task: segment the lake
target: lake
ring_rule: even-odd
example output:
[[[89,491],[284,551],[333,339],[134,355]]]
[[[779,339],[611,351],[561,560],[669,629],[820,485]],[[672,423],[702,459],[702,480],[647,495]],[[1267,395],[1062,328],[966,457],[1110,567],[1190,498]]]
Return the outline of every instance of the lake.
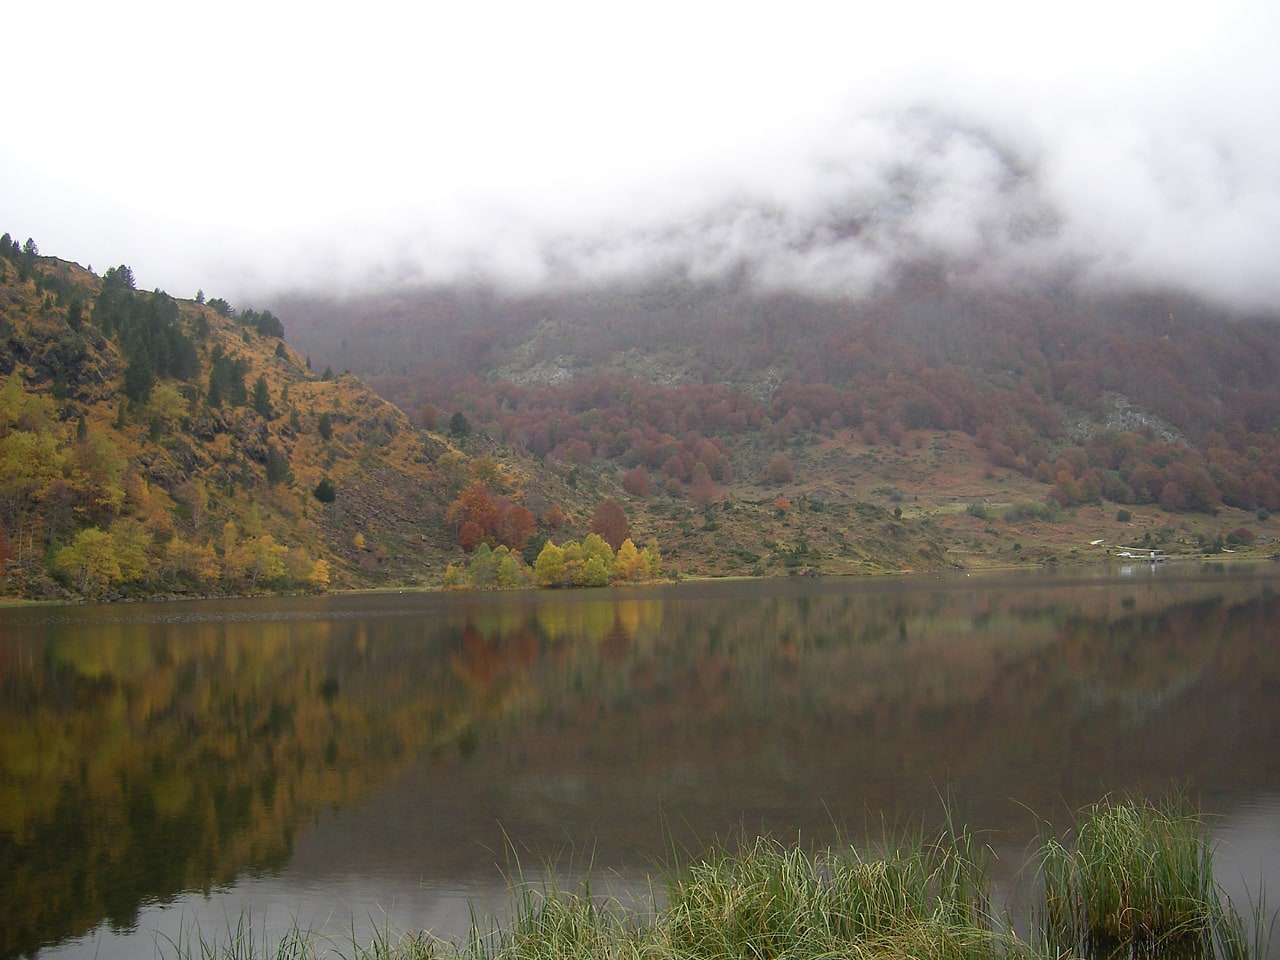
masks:
[[[258,939],[274,939],[294,924],[346,940],[389,929],[463,935],[472,915],[501,917],[511,875],[571,885],[589,871],[594,889],[643,898],[674,850],[694,852],[744,830],[819,846],[882,837],[887,825],[937,827],[947,813],[975,830],[994,853],[997,890],[1015,909],[1030,843],[1107,794],[1189,792],[1214,819],[1219,879],[1233,892],[1280,886],[1280,570],[1275,565],[1143,565],[1121,568],[840,580],[701,582],[632,590],[464,594],[399,594],[0,609],[0,957],[149,957],[198,928],[209,939],[248,918]]]

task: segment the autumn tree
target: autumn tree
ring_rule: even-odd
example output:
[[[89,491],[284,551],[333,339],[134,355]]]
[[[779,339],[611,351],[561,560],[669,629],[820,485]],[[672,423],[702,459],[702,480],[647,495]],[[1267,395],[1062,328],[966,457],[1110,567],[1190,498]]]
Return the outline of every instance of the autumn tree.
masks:
[[[534,569],[535,579],[540,586],[557,586],[562,583],[565,570],[565,558],[563,549],[552,542],[548,541],[539,554],[535,562]]]
[[[502,589],[512,589],[525,585],[528,571],[517,553],[508,550],[505,546],[501,546],[494,552],[498,559],[496,575],[498,587]]]
[[[519,551],[536,529],[535,519],[531,511],[519,504],[510,501],[502,497],[498,502],[499,510],[494,522],[493,535],[498,543],[506,546],[515,551]]]
[[[127,583],[144,581],[149,576],[151,569],[150,552],[154,538],[151,532],[138,519],[123,517],[112,522],[109,531],[122,581]]]
[[[771,485],[790,483],[794,477],[794,472],[791,462],[781,451],[773,457],[765,469],[763,476],[764,482]]]
[[[585,561],[581,543],[577,541],[568,541],[563,544],[564,571],[561,582],[566,585],[582,585],[582,569]]]
[[[656,579],[662,576],[663,572],[662,558],[659,545],[656,539],[651,538],[646,544],[641,553],[647,567],[649,579]]]
[[[620,546],[614,559],[613,572],[614,578],[618,580],[629,581],[643,580],[648,578],[649,572],[647,560],[637,548],[632,540],[628,538]]]
[[[224,575],[228,581],[244,585],[250,590],[256,590],[259,585],[273,584],[284,577],[287,571],[285,559],[289,550],[284,545],[277,543],[270,533],[242,539],[237,538],[226,551],[223,558]]]
[[[75,587],[83,596],[99,597],[111,586],[121,581],[122,575],[114,544],[110,534],[96,527],[89,527],[79,532],[71,544],[56,552],[53,561],[55,568],[64,571],[70,576]]]
[[[651,540],[644,550],[638,550],[631,538],[625,538],[616,554],[601,535],[592,532],[580,542],[569,541],[560,546],[548,540],[536,559],[533,570],[535,583],[544,587],[572,586],[589,587],[605,586],[614,581],[639,581],[654,578],[660,574],[661,560],[656,542]]]
[[[691,500],[700,507],[706,507],[715,497],[717,488],[709,473],[707,466],[701,462],[695,463],[689,494]]]
[[[314,561],[311,570],[304,579],[308,588],[315,592],[325,592],[329,588],[331,577],[331,566],[325,558],[319,558]]]
[[[491,537],[499,515],[499,506],[483,483],[473,482],[451,503],[446,512],[446,521],[454,525],[459,543],[465,551],[470,552],[481,542],[486,542]]]
[[[609,585],[612,566],[611,562],[607,563],[599,556],[594,555],[585,558],[579,578],[574,581],[581,586],[596,587]]]
[[[622,483],[624,490],[631,495],[644,498],[649,496],[650,490],[650,482],[648,474],[643,466],[637,465],[623,474]]]
[[[163,577],[170,582],[176,580],[207,590],[220,579],[221,571],[218,557],[212,545],[193,543],[176,534],[165,546],[160,570]]]
[[[615,552],[611,546],[600,534],[590,533],[581,541],[581,546],[584,563],[594,558],[599,559],[603,568],[607,571],[611,569],[614,560]]]
[[[629,525],[624,511],[620,504],[612,498],[607,498],[598,505],[590,525],[590,530],[602,537],[612,550],[616,551],[629,536]]]

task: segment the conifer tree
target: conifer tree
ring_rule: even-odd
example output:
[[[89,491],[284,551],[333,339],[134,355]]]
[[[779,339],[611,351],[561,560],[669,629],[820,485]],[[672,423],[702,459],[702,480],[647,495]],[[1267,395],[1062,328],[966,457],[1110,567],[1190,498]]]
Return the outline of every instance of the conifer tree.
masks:
[[[255,383],[253,393],[253,407],[256,412],[265,419],[271,419],[272,413],[268,386],[264,375],[260,375]]]

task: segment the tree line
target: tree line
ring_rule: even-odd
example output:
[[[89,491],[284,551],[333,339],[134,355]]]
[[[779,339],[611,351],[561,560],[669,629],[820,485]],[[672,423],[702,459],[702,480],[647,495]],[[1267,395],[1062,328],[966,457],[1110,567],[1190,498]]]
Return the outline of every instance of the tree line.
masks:
[[[496,589],[514,589],[531,586],[550,588],[583,587],[603,587],[611,584],[644,582],[661,578],[664,573],[660,549],[655,539],[639,549],[628,536],[615,552],[598,533],[591,533],[580,540],[567,540],[560,544],[547,540],[530,567],[519,554],[502,543],[493,549],[483,542],[474,549],[466,563],[450,564],[445,573],[444,584],[445,588]]]

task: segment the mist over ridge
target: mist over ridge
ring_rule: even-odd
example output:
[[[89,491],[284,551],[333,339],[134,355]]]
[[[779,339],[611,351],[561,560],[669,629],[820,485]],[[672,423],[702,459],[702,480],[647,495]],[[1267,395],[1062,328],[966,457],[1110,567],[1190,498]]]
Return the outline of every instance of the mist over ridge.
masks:
[[[414,10],[375,0],[356,15],[317,10],[302,18],[233,2],[195,17],[128,0],[109,16],[87,3],[15,13],[12,73],[31,78],[44,102],[117,107],[89,140],[54,109],[29,110],[21,136],[0,137],[0,202],[13,235],[80,256],[100,269],[129,262],[142,286],[191,297],[198,288],[246,304],[290,290],[348,294],[423,286],[492,284],[514,292],[566,288],[677,273],[695,281],[740,276],[761,290],[861,298],[890,283],[899,264],[941,258],[975,280],[1077,282],[1083,290],[1175,287],[1224,305],[1259,309],[1280,304],[1273,240],[1280,234],[1280,173],[1274,163],[1280,80],[1273,52],[1280,12],[1260,0],[1203,5],[1082,2],[1067,12],[987,0],[961,8],[930,2],[885,9],[807,0],[782,10],[657,2],[638,14],[555,0],[531,10],[518,5]]]
[[[436,237],[428,226],[367,238],[348,260],[318,260],[316,275],[295,279],[294,292],[369,293],[423,286],[492,285],[513,295],[615,284],[638,284],[674,275],[696,283],[736,278],[762,294],[784,291],[826,298],[863,298],[886,289],[904,266],[921,261],[944,261],[958,281],[1017,285],[1068,282],[1084,293],[1172,287],[1233,308],[1266,308],[1280,303],[1280,288],[1273,272],[1256,254],[1268,235],[1280,234],[1280,205],[1255,207],[1245,172],[1209,144],[1187,142],[1182,155],[1154,163],[1154,143],[1130,143],[1119,132],[1112,143],[1095,143],[1090,156],[1053,155],[932,109],[915,109],[860,119],[851,124],[844,142],[790,163],[743,172],[697,189],[639,192],[626,204],[561,218],[509,217],[470,225],[470,234]],[[1085,181],[1090,169],[1105,166],[1124,174],[1115,185]],[[1209,176],[1191,183],[1189,167],[1200,165]]]

